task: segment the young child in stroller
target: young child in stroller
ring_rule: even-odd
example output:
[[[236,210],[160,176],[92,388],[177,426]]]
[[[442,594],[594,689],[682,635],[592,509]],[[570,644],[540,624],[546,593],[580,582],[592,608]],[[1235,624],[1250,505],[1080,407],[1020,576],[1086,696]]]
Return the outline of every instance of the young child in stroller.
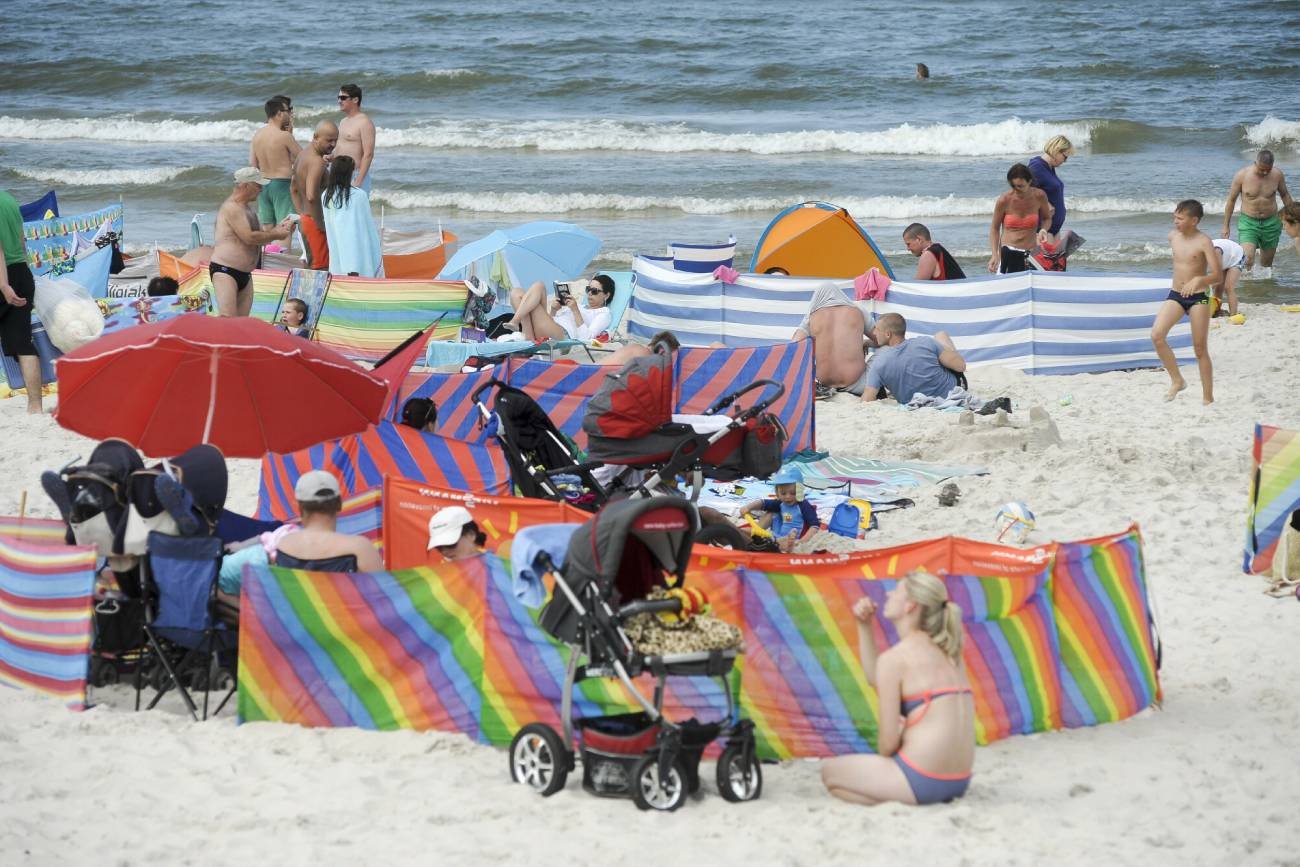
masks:
[[[718,790],[729,801],[754,800],[761,794],[761,769],[756,759],[753,723],[739,718],[729,678],[739,652],[739,633],[732,626],[712,631],[715,641],[706,636],[651,648],[640,630],[656,614],[683,625],[692,621],[690,609],[701,608],[703,597],[684,585],[686,568],[699,522],[694,506],[680,497],[654,497],[611,502],[572,534],[562,569],[555,569],[544,551],[533,560],[533,569],[550,575],[554,589],[538,620],[542,630],[570,647],[564,689],[560,697],[562,734],[543,722],[528,724],[515,736],[510,749],[511,778],[549,796],[562,789],[576,762],[575,733],[579,735],[585,789],[600,796],[631,797],[640,809],[675,810],[700,786],[698,764],[705,747],[720,736],[728,739],[715,771]],[[721,719],[711,722],[670,720],[664,712],[666,682],[671,677],[715,677],[723,695],[703,699],[711,711],[725,703]],[[604,714],[575,719],[572,699],[577,681],[598,677],[618,679],[641,708],[641,712]],[[653,700],[643,695],[634,680],[644,672],[655,679]],[[700,686],[692,694],[706,695]],[[628,635],[639,632],[637,643]]]

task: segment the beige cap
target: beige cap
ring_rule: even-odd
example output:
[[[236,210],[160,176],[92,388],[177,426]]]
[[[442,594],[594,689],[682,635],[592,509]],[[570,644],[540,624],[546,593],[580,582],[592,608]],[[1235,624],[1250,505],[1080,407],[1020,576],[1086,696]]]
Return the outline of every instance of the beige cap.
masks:
[[[302,475],[295,484],[295,499],[301,503],[324,502],[336,497],[341,498],[341,491],[339,482],[333,474],[323,470],[312,470]]]
[[[464,526],[472,522],[472,517],[466,508],[459,506],[452,506],[441,509],[432,516],[429,522],[429,535],[428,550],[443,546],[452,545],[459,540]]]
[[[237,170],[234,174],[234,179],[235,183],[255,183],[261,186],[266,186],[270,180],[264,177],[260,169],[253,167],[244,167]]]

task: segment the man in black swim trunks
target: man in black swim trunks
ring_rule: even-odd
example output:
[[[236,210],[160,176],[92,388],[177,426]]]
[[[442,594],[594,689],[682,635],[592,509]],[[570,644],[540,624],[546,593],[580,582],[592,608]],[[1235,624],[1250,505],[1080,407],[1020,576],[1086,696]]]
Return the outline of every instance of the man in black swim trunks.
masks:
[[[1175,356],[1167,341],[1168,332],[1185,315],[1189,315],[1194,348],[1202,383],[1204,405],[1212,403],[1212,365],[1208,350],[1208,335],[1210,312],[1207,290],[1212,286],[1221,284],[1224,278],[1221,258],[1217,254],[1210,237],[1198,229],[1204,208],[1199,201],[1188,199],[1177,204],[1174,215],[1174,230],[1169,233],[1173,262],[1172,289],[1156,316],[1151,333],[1151,337],[1155,350],[1171,379],[1171,385],[1165,397],[1166,402],[1172,400],[1188,386],[1179,370]]]
[[[276,240],[284,240],[289,237],[296,217],[291,215],[272,228],[261,230],[257,213],[253,206],[267,180],[258,168],[244,167],[234,173],[234,190],[221,206],[216,218],[214,247],[209,268],[220,316],[249,316],[254,295],[251,280],[252,272],[259,264],[261,246]]]

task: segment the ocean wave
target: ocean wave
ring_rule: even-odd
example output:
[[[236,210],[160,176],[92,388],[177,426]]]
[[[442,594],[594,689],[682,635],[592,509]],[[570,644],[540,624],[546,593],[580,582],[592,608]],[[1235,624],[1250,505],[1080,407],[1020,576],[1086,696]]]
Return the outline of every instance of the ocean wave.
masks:
[[[1010,119],[1001,122],[964,125],[902,125],[876,131],[812,130],[773,132],[715,132],[680,123],[659,123],[613,120],[571,121],[449,120],[405,128],[378,128],[376,141],[379,147],[468,148],[496,150],[527,149],[546,151],[597,151],[669,153],[712,152],[769,155],[813,153],[842,153],[859,155],[986,156],[1011,155],[1035,152],[1050,135],[1064,133],[1078,146],[1087,146],[1098,121],[1056,122]],[[71,139],[126,142],[246,142],[260,125],[248,120],[193,121],[174,120],[142,121],[130,117],[37,119],[0,116],[0,139],[55,140]],[[298,138],[310,138],[309,128],[296,129]]]
[[[197,168],[192,166],[137,169],[78,170],[74,169],[16,167],[11,170],[20,176],[33,180],[67,186],[99,186],[104,187],[147,186],[165,183]]]
[[[395,190],[376,192],[374,198],[395,209],[452,209],[470,212],[512,214],[565,214],[606,211],[621,212],[672,211],[700,215],[777,212],[798,201],[788,197],[753,197],[713,198],[686,196],[647,196],[610,193],[558,193],[511,191],[458,191],[426,192]],[[905,221],[930,218],[986,217],[992,213],[994,197],[962,197],[950,196],[887,196],[835,199],[833,203],[845,208],[859,221]],[[1112,197],[1078,197],[1066,199],[1068,210],[1080,214],[1121,213],[1171,213],[1176,202]],[[1222,212],[1223,201],[1207,203],[1207,210]]]
[[[261,125],[245,120],[202,121],[165,120],[161,121],[140,121],[127,117],[52,119],[35,119],[0,116],[0,139],[48,140],[82,140],[139,143],[189,143],[248,142]]]
[[[1079,146],[1091,141],[1092,122],[1057,123],[1011,119],[995,123],[964,125],[903,125],[876,131],[807,130],[775,132],[718,132],[695,128],[683,123],[647,123],[612,120],[581,121],[448,121],[402,129],[379,129],[377,137],[379,145],[439,148],[532,149],[543,151],[633,151],[659,153],[717,152],[772,155],[834,152],[861,155],[997,156],[1035,152],[1047,138],[1058,133],[1066,134]]]
[[[1300,121],[1288,120],[1268,115],[1259,124],[1247,125],[1244,129],[1245,137],[1251,144],[1259,146],[1278,145],[1295,145],[1300,144]]]

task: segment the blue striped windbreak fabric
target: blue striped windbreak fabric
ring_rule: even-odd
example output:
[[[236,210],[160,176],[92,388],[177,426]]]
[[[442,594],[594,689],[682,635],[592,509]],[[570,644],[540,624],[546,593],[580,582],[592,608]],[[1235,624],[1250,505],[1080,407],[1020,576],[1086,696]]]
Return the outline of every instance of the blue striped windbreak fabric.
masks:
[[[1033,374],[1065,374],[1160,366],[1148,334],[1155,317],[1172,286],[1169,276],[1119,276],[1079,273],[1028,272],[957,281],[892,283],[885,301],[864,302],[874,316],[893,311],[907,319],[909,336],[947,331],[971,367],[994,366],[1023,370]],[[671,330],[684,345],[704,346],[717,341],[734,348],[788,341],[807,311],[810,298],[824,279],[743,274],[735,284],[724,284],[708,274],[693,274],[667,269],[639,257],[634,264],[635,282],[628,328],[631,335],[645,339],[662,330]],[[1171,331],[1169,341],[1181,365],[1194,361],[1189,324],[1184,320]],[[852,281],[834,281],[852,298]]]

